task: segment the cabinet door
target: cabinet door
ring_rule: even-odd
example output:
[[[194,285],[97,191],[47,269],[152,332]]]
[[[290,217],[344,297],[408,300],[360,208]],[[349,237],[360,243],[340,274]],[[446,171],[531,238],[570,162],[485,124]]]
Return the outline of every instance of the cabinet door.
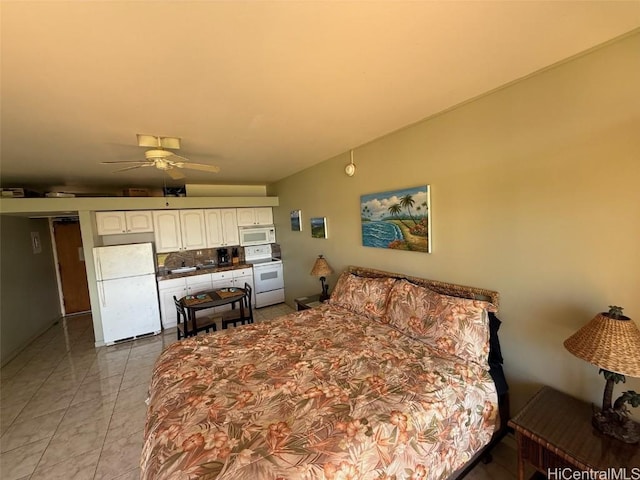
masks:
[[[212,248],[219,247],[223,245],[222,217],[220,209],[206,209],[204,212],[206,233],[207,245],[208,248]]]
[[[153,232],[153,219],[151,211],[126,211],[125,214],[127,230],[127,233],[142,233]]]
[[[194,209],[192,210],[180,210],[180,222],[182,242],[182,247],[186,250],[201,249],[207,247],[204,219],[204,211],[201,209]]]
[[[255,293],[253,277],[253,269],[249,267],[250,268],[235,270],[233,272],[234,276],[233,281],[233,287],[244,288],[245,283],[249,284],[252,289],[252,305],[255,309]]]
[[[212,283],[211,274],[204,274],[190,277],[186,277],[187,281],[187,295],[193,295],[200,292],[208,291],[212,289]]]
[[[221,218],[223,238],[223,246],[230,246],[239,245],[239,235],[236,209],[221,209]]]
[[[273,224],[273,215],[271,207],[256,207],[252,208],[237,208],[237,220],[238,226],[267,225]]]
[[[213,274],[212,289],[215,290],[222,288],[227,288],[233,286],[233,280],[230,274],[224,279],[218,279],[214,278],[219,274]],[[230,304],[226,304],[221,306],[215,307],[214,311],[217,313],[232,309]],[[211,309],[207,310],[211,312]]]
[[[236,208],[237,216],[237,226],[251,226],[255,224],[255,212],[253,208]]]
[[[106,212],[96,212],[97,233],[100,235],[109,235],[126,233],[126,223],[125,212],[119,211],[108,211]]]
[[[155,240],[156,252],[161,253],[178,251],[182,249],[182,245],[180,221],[179,210],[168,210],[164,211],[153,211],[153,220]]]
[[[173,297],[175,296],[178,300],[187,294],[187,289],[184,283],[180,286],[172,286],[168,288],[162,288],[162,282],[159,282],[158,287],[159,287],[160,309],[162,324],[164,328],[176,327],[177,323],[177,313]]]
[[[190,277],[186,277],[187,283],[187,295],[193,295],[197,293],[206,291],[210,291],[212,288],[211,274],[203,274],[199,275]],[[207,309],[196,311],[196,318],[199,318],[209,316],[213,314],[216,309],[212,308],[211,309]]]
[[[254,209],[255,215],[255,220],[256,224],[261,225],[273,225],[273,213],[271,207],[262,207]]]

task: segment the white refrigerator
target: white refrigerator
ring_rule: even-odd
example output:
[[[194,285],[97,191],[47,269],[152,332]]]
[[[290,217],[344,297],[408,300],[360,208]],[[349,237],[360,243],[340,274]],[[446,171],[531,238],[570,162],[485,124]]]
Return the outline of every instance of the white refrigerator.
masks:
[[[133,338],[143,335],[160,333],[161,329],[153,247],[151,243],[134,244],[103,247],[95,247],[93,250],[104,339],[105,344],[109,345],[121,340]]]

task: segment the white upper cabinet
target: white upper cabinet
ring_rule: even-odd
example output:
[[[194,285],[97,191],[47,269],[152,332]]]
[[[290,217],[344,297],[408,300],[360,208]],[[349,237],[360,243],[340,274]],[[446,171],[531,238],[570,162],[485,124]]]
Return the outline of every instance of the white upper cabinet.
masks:
[[[153,232],[153,219],[151,211],[126,211],[125,214],[127,229],[127,233],[142,233]]]
[[[195,209],[191,210],[177,210],[153,211],[153,218],[156,248],[157,253],[174,252],[184,250],[189,250],[206,248],[206,236],[204,220],[204,213],[202,209]]]
[[[238,245],[239,241],[238,229],[236,213],[236,209],[206,209],[204,212],[205,223],[206,227],[207,245],[210,248]]]
[[[237,217],[236,209],[222,209],[221,211],[223,238],[224,241],[223,246],[230,246],[239,245],[239,237]]]
[[[222,228],[221,209],[205,209],[204,213],[207,241],[207,246],[210,248],[219,247],[223,245],[223,235]]]
[[[160,253],[167,252],[174,252],[182,249],[182,243],[179,210],[162,210],[160,211],[153,211],[153,218],[156,252]]]
[[[109,211],[105,212],[96,212],[97,231],[99,235],[108,235],[128,233],[142,233],[153,232],[153,219],[151,211]]]
[[[273,213],[271,207],[257,207],[253,208],[237,208],[237,222],[238,226],[268,225],[273,225]]]
[[[194,209],[192,210],[180,210],[180,220],[182,244],[182,249],[187,250],[206,248],[207,244],[204,217],[204,211],[201,209]]]

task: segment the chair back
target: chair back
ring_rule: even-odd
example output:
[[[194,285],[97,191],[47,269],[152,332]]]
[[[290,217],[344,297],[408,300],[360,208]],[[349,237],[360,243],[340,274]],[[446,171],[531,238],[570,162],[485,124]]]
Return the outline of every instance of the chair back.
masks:
[[[245,282],[244,288],[245,292],[244,301],[245,306],[248,310],[248,314],[245,314],[246,317],[248,317],[248,323],[253,323],[252,300],[252,288],[249,284]]]
[[[177,329],[178,341],[181,337],[185,338],[190,335],[188,318],[184,307],[182,303],[174,296],[173,296],[175,307],[176,305],[177,323]]]

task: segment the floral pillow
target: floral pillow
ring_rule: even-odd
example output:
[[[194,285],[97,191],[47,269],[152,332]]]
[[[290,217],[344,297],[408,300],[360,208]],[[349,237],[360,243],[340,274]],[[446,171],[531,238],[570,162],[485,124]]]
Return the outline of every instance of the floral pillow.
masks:
[[[345,308],[357,314],[363,315],[372,318],[381,319],[386,311],[388,296],[391,289],[396,280],[392,278],[376,278],[362,277],[346,272],[344,272],[340,277],[331,295],[329,303],[335,305]]]
[[[456,356],[466,361],[473,362],[488,368],[489,342],[490,335],[488,313],[497,311],[496,307],[488,302],[442,295],[427,288],[415,285],[405,280],[397,282],[391,290],[386,314],[383,320],[407,335],[424,342],[444,353]]]

